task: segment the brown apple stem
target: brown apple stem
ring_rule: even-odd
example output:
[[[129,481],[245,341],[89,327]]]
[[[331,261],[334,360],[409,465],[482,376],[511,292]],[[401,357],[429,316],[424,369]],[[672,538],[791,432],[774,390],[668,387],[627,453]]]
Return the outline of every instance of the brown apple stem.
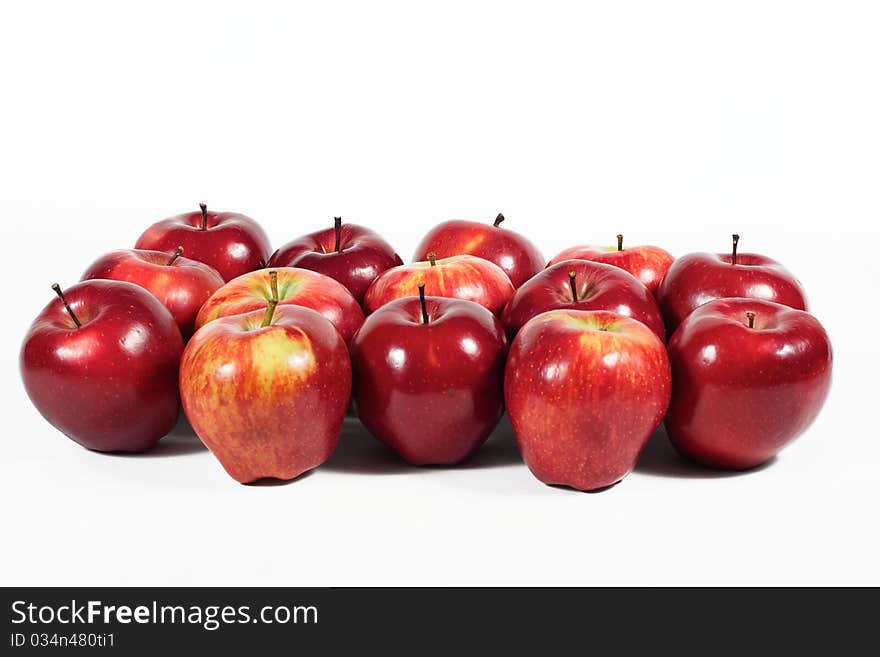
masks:
[[[495,227],[499,227],[500,225],[505,219],[504,215],[500,212],[495,219],[493,225]]]
[[[271,291],[271,297],[268,302],[265,315],[262,322],[261,327],[266,327],[270,325],[273,318],[274,312],[279,300],[277,281],[277,271],[269,271]]]
[[[577,290],[576,283],[576,273],[572,270],[569,274],[569,278],[570,286],[572,294],[573,301],[577,302],[578,300]]]
[[[746,315],[748,322],[748,328],[752,329],[754,328],[755,314],[755,313],[751,311],[746,311]]]
[[[436,256],[434,252],[431,252],[427,254],[427,256],[431,266],[436,266]]]
[[[202,214],[201,223],[201,230],[207,230],[207,223],[208,219],[207,210],[207,205],[204,203],[200,203],[199,206]]]
[[[623,235],[621,234],[616,235],[617,241],[617,251],[623,251]]]
[[[334,252],[340,252],[341,240],[341,235],[342,221],[341,217],[334,217],[335,241]]]
[[[170,266],[183,254],[184,250],[183,246],[178,246],[173,254],[166,264],[166,266]]]
[[[732,266],[737,264],[737,249],[739,238],[739,234],[733,234],[732,237],[733,241],[731,262]]]
[[[56,283],[51,286],[60,299],[64,306],[66,310],[74,322],[77,328],[81,328],[82,324],[81,323],[73,311],[68,303],[64,294],[59,284]]]
[[[425,284],[426,283],[422,282],[418,284],[420,302],[421,306],[422,318],[424,324],[429,324],[429,318],[426,306],[425,295]]]

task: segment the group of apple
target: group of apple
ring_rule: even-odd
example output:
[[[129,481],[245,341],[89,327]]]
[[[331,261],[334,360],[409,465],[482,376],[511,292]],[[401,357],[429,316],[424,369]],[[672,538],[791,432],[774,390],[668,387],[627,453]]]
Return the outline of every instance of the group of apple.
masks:
[[[404,264],[391,245],[372,230],[336,219],[333,227],[298,238],[272,253],[265,231],[252,219],[239,213],[209,211],[203,203],[199,210],[160,221],[144,231],[133,250],[112,251],[88,267],[81,282],[57,294],[32,324],[21,350],[21,371],[28,395],[46,420],[77,442],[96,451],[142,451],[152,446],[176,425],[180,403],[194,431],[233,478],[244,484],[264,478],[292,479],[326,461],[336,447],[346,412],[352,406],[367,430],[412,464],[456,464],[468,458],[488,438],[506,408],[524,461],[539,480],[589,491],[611,486],[631,471],[648,439],[664,419],[671,442],[685,457],[714,468],[746,469],[765,462],[806,429],[818,414],[831,385],[832,349],[824,328],[807,310],[801,284],[778,262],[757,254],[737,254],[738,235],[729,254],[694,253],[677,259],[656,246],[625,248],[620,234],[614,247],[577,246],[565,250],[548,263],[529,239],[494,222],[446,221],[425,235],[411,264]]]

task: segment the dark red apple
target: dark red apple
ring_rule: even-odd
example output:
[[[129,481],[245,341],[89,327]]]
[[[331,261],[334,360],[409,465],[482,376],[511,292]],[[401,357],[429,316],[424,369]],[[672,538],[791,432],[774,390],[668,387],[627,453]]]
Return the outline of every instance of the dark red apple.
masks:
[[[376,277],[386,270],[402,264],[402,260],[387,241],[370,229],[351,223],[343,224],[340,217],[336,217],[334,227],[303,236],[284,245],[273,254],[268,263],[268,267],[295,267],[312,270],[335,279],[347,288],[358,301],[362,303],[365,292]]]
[[[476,256],[464,255],[438,259],[431,253],[426,261],[402,265],[388,270],[379,276],[368,289],[364,299],[364,310],[368,315],[383,305],[398,298],[418,296],[418,286],[423,283],[433,296],[462,299],[478,303],[498,316],[515,291],[507,275],[497,265]]]
[[[185,412],[195,432],[221,463],[230,476],[243,484],[264,478],[292,479],[326,461],[336,447],[351,391],[351,364],[345,343],[329,321],[310,308],[277,305],[276,293],[267,302],[264,309],[220,318],[199,329],[187,346],[180,367],[180,389]]]
[[[665,340],[665,330],[661,314],[653,297],[646,287],[631,274],[619,268],[606,264],[581,260],[565,260],[551,266],[536,275],[518,289],[502,314],[502,320],[508,335],[511,339],[528,320],[545,311],[563,308],[577,310],[608,310],[640,321],[649,327],[661,340]]]
[[[519,448],[528,467],[539,480],[548,484],[560,484],[583,490],[597,490],[616,483],[632,470],[642,449],[663,418],[670,399],[670,368],[663,342],[642,322],[607,311],[554,310],[536,316],[524,325],[511,345],[505,376],[505,402]]]
[[[359,304],[344,286],[330,277],[308,270],[290,267],[273,269],[276,273],[281,305],[295,305],[310,308],[318,312],[331,322],[347,343],[364,321],[364,314]],[[240,314],[264,308],[271,297],[271,272],[264,269],[245,274],[227,283],[213,294],[203,305],[196,319],[196,329],[220,317]]]
[[[528,239],[519,233],[500,227],[505,218],[502,214],[498,214],[493,224],[461,220],[452,220],[441,223],[431,230],[418,245],[413,259],[417,261],[426,261],[429,253],[434,253],[437,258],[445,258],[464,254],[477,256],[490,261],[497,265],[508,275],[514,287],[518,287],[544,267],[545,261],[538,248]]]
[[[354,373],[354,398],[360,419],[371,433],[413,464],[456,464],[467,458],[485,441],[501,417],[503,406],[503,374],[507,344],[501,324],[490,311],[471,301],[424,295],[424,285],[420,296],[397,299],[383,306],[369,316],[352,343],[352,361]]]
[[[673,394],[665,426],[672,442],[684,455],[708,466],[732,469],[743,469],[756,466],[770,459],[807,429],[817,416],[829,392],[832,369],[832,350],[829,338],[819,321],[806,312],[764,300],[733,298],[712,301],[700,306],[684,320],[673,335],[668,346],[673,373]]]
[[[141,286],[156,296],[171,313],[178,325],[184,340],[192,336],[196,317],[202,305],[224,282],[219,273],[208,265],[182,256],[183,247],[179,247],[171,254],[158,251],[138,250],[119,250],[108,253],[94,262],[83,274],[82,280],[103,279],[125,281]]]
[[[654,246],[623,247],[623,234],[618,234],[616,247],[605,247],[589,245],[571,247],[563,251],[550,261],[548,267],[565,260],[578,259],[600,262],[618,267],[630,273],[638,279],[656,296],[659,286],[675,258],[664,249]]]
[[[134,248],[170,252],[181,246],[189,258],[202,262],[214,268],[227,281],[248,272],[265,267],[271,251],[269,240],[264,231],[256,221],[240,213],[209,211],[203,202],[199,212],[184,213],[158,222],[149,227],[138,239]]]
[[[32,324],[24,340],[20,356],[20,369],[28,396],[45,419],[63,433],[84,447],[99,451],[142,451],[152,446],[173,428],[178,418],[179,402],[177,375],[183,344],[177,324],[171,314],[154,295],[131,283],[105,280],[92,280],[74,285],[64,293],[54,284],[58,298],[49,303]]]
[[[768,300],[802,310],[807,310],[806,295],[799,281],[778,262],[762,255],[747,253],[737,254],[739,235],[733,235],[733,247],[731,254],[694,253],[678,258],[670,268],[658,291],[658,301],[665,320],[668,334],[672,334],[683,319],[696,308],[714,299],[736,297],[743,297]]]

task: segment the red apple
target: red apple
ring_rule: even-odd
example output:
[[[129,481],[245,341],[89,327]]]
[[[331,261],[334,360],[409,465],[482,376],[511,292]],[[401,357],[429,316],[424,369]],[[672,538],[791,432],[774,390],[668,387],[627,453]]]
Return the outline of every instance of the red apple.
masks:
[[[78,283],[63,293],[57,284],[53,286],[58,297],[47,305],[32,324],[24,340],[20,356],[21,373],[28,396],[47,421],[79,444],[96,451],[142,451],[152,446],[173,428],[178,418],[179,402],[177,372],[184,344],[174,318],[158,299],[141,287],[126,282],[95,280]]]
[[[195,432],[217,458],[230,476],[243,484],[264,478],[292,479],[326,461],[336,447],[349,399],[351,387],[351,366],[345,343],[329,321],[311,309],[294,306],[277,306],[271,298],[265,309],[221,318],[199,329],[186,347],[180,367],[180,390],[185,412]]]
[[[653,297],[646,287],[630,273],[611,265],[581,260],[565,260],[550,266],[535,276],[518,289],[502,314],[502,320],[508,335],[511,339],[528,320],[545,311],[564,308],[575,310],[607,310],[641,321],[653,331],[661,340],[665,340],[665,330],[661,314]]]
[[[564,260],[577,259],[600,262],[618,267],[630,273],[638,279],[656,296],[659,286],[675,258],[664,249],[654,246],[623,247],[623,235],[618,234],[616,247],[605,247],[589,245],[571,247],[564,250],[551,260],[548,267]]]
[[[352,343],[352,362],[354,373],[354,396],[359,417],[371,433],[413,464],[456,464],[467,458],[485,441],[501,417],[503,406],[503,374],[507,344],[501,324],[491,312],[471,301],[424,295],[424,285],[419,288],[421,297],[401,298],[388,303],[369,316]]]
[[[642,449],[663,418],[670,399],[670,368],[663,342],[642,322],[607,311],[552,310],[535,317],[523,326],[511,345],[505,377],[505,401],[516,439],[524,460],[534,475],[544,483],[565,485],[582,490],[597,490],[616,483],[632,470]]]
[[[413,260],[426,261],[429,253],[434,253],[437,258],[445,258],[457,255],[473,255],[490,261],[499,266],[508,276],[514,287],[518,287],[544,267],[545,260],[538,249],[530,240],[518,233],[501,227],[504,218],[503,214],[498,214],[493,224],[472,221],[454,220],[443,222],[428,232],[416,249]]]
[[[508,277],[500,267],[479,257],[465,255],[436,259],[431,252],[427,261],[401,265],[388,270],[379,276],[368,289],[364,299],[364,309],[368,315],[385,304],[398,298],[418,296],[418,285],[424,283],[433,296],[464,299],[478,303],[498,316],[515,291]]]
[[[204,263],[181,256],[184,248],[179,247],[171,254],[158,251],[140,250],[119,250],[108,253],[93,263],[82,276],[82,280],[103,279],[125,281],[141,286],[156,296],[171,313],[178,325],[184,340],[192,336],[196,317],[202,305],[224,282],[219,273]]]
[[[285,244],[272,255],[268,267],[296,267],[312,270],[331,277],[345,286],[360,304],[368,287],[379,274],[392,267],[401,265],[402,261],[391,245],[372,230],[355,224],[343,224],[340,217],[336,217],[334,228],[311,233]]]
[[[269,240],[262,228],[252,219],[240,213],[208,211],[206,205],[201,203],[199,212],[184,213],[158,222],[149,227],[138,239],[135,248],[170,252],[181,245],[189,258],[197,260],[211,266],[227,281],[248,272],[265,267],[271,251]]]
[[[778,262],[762,255],[746,253],[737,254],[739,235],[733,235],[733,246],[731,254],[693,253],[680,258],[671,266],[658,291],[658,301],[665,320],[667,331],[670,336],[682,321],[697,307],[718,298],[742,297],[769,300],[802,310],[807,308],[806,295],[798,280]]]
[[[832,350],[828,336],[820,323],[811,314],[777,303],[756,299],[733,298],[712,301],[699,307],[681,323],[668,344],[673,373],[673,394],[665,425],[672,443],[685,455],[708,466],[732,469],[743,469],[756,466],[770,459],[807,429],[817,416],[827,396],[831,384]]]
[[[294,305],[310,308],[318,312],[331,322],[347,343],[364,321],[364,314],[359,304],[345,287],[330,277],[308,270],[296,268],[278,268],[273,270],[277,272],[280,305]],[[227,283],[213,294],[204,304],[196,319],[197,329],[220,317],[240,314],[264,308],[271,297],[271,275],[269,270],[258,270],[239,277]]]

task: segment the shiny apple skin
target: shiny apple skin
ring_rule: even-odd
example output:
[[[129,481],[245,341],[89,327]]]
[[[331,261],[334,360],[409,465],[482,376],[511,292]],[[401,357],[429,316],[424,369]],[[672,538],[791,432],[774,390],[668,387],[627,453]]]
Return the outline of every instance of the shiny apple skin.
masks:
[[[204,263],[181,256],[168,265],[173,254],[156,251],[131,249],[113,251],[96,260],[84,273],[81,280],[101,279],[125,281],[141,286],[156,296],[171,313],[179,327],[183,338],[187,340],[195,330],[195,319],[202,305],[224,282],[219,273]]]
[[[502,326],[493,314],[478,304],[464,300],[426,296],[429,323],[423,323],[420,298],[402,298],[385,305],[368,317],[352,343],[352,360],[354,372],[354,396],[359,417],[369,431],[410,463],[418,465],[438,464],[451,465],[465,460],[484,442],[497,424],[503,412],[503,376],[507,344]]]
[[[674,446],[684,455],[707,466],[729,469],[747,469],[764,463],[804,432],[817,417],[829,392],[832,375],[832,347],[827,334],[817,319],[806,312],[768,301],[737,298],[712,301],[699,307],[684,320],[670,340],[668,347],[673,373],[673,393],[665,427]],[[755,327],[750,329],[747,323],[746,311],[755,313]]]
[[[614,266],[629,272],[644,284],[655,297],[662,281],[675,259],[671,254],[659,247],[649,245],[632,247],[626,247],[619,251],[616,247],[605,247],[589,245],[571,247],[564,250],[551,260],[548,267],[565,260],[578,259],[598,262]]]
[[[610,265],[582,260],[563,260],[543,270],[518,289],[502,314],[502,320],[510,340],[528,320],[543,312],[556,309],[589,310],[606,310],[638,320],[650,328],[661,340],[665,340],[665,329],[659,309],[654,298],[645,286],[631,274],[621,269]],[[573,299],[569,276],[570,272],[575,272],[578,300]]]
[[[426,295],[468,300],[478,303],[498,317],[516,289],[500,267],[479,257],[467,255],[461,255],[436,260],[435,266],[426,261],[402,265],[388,270],[379,276],[368,289],[364,299],[364,310],[368,315],[394,299],[418,296],[418,284],[424,281]]]
[[[24,340],[20,355],[20,369],[27,394],[37,409],[48,422],[70,438],[88,449],[105,452],[138,452],[150,448],[173,428],[179,416],[177,373],[184,343],[173,317],[157,298],[143,288],[127,282],[94,280],[79,283],[65,290],[66,298],[83,326],[78,329],[58,298],[53,299],[33,322]]]
[[[346,345],[331,323],[318,313],[308,308],[278,305],[270,326],[260,327],[266,310],[219,318],[199,329],[186,347],[180,367],[180,388],[184,411],[195,432],[216,457],[230,476],[243,484],[265,478],[292,479],[328,460],[337,445],[351,390],[351,365]]]
[[[280,300],[278,306],[292,305],[310,308],[318,312],[331,322],[347,343],[364,321],[364,314],[360,306],[348,290],[341,284],[329,277],[306,269],[279,267],[251,272],[230,281],[214,293],[203,305],[196,319],[197,329],[220,317],[240,314],[264,308],[271,297],[270,271],[277,271],[279,296]]]
[[[335,279],[347,288],[359,303],[363,303],[363,297],[371,283],[383,272],[393,267],[403,264],[401,259],[390,244],[375,232],[357,224],[343,223],[340,232],[340,250],[335,252],[336,238],[335,228],[331,228],[309,234],[289,242],[277,250],[270,258],[268,267],[296,267],[315,271]]]
[[[670,268],[658,291],[658,301],[670,336],[678,326],[694,309],[714,299],[740,297],[762,299],[779,303],[801,310],[807,310],[806,295],[799,281],[778,262],[762,255],[747,253],[737,254],[737,264],[731,264],[731,254],[692,253],[677,259]]]
[[[601,489],[616,483],[632,470],[642,449],[661,422],[668,406],[671,387],[669,362],[663,342],[641,322],[608,311],[553,310],[534,317],[525,324],[511,344],[505,375],[505,402],[520,451],[527,466],[541,482],[588,491]]]
[[[178,246],[182,246],[187,257],[205,263],[213,268],[227,281],[241,275],[264,267],[272,251],[267,235],[256,221],[240,213],[228,212],[215,212],[208,209],[206,230],[202,229],[202,211],[185,213],[157,222],[148,228],[136,242],[135,248],[140,249],[173,252]]]
[[[535,274],[544,268],[545,260],[537,246],[521,234],[503,227],[481,222],[461,220],[449,220],[441,223],[428,232],[416,248],[413,260],[424,261],[428,259],[428,254],[433,252],[438,259],[458,255],[473,255],[490,261],[499,266],[508,276],[514,287],[518,287]]]

